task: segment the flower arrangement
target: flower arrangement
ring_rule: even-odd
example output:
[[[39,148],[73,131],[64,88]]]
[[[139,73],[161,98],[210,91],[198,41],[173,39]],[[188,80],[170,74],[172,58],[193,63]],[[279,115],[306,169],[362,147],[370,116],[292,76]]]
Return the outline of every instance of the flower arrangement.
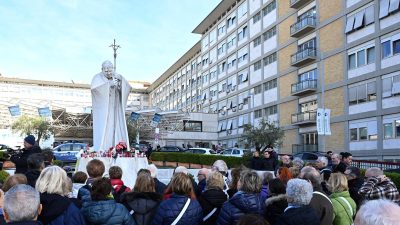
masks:
[[[126,152],[127,151],[127,147],[126,143],[121,141],[121,142],[118,143],[115,148],[116,148],[117,155],[118,154],[122,154]]]

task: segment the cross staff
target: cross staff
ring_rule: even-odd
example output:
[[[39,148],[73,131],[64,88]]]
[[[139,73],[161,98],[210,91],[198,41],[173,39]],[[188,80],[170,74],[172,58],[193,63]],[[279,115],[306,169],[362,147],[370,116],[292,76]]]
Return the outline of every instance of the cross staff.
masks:
[[[109,46],[110,47],[112,47],[114,52],[114,71],[116,71],[116,65],[117,49],[122,47],[119,46],[121,45],[117,45],[115,40],[114,38],[114,43]]]

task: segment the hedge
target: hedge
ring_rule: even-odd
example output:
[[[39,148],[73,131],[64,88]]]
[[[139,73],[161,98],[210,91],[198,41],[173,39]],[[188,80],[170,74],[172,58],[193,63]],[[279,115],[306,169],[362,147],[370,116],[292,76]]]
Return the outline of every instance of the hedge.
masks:
[[[153,152],[149,158],[153,161],[162,161],[173,162],[190,163],[195,164],[206,165],[210,166],[217,160],[224,160],[229,168],[237,167],[243,164],[248,166],[249,159],[247,156],[243,157],[237,157],[217,155],[207,155],[188,153],[161,152]]]

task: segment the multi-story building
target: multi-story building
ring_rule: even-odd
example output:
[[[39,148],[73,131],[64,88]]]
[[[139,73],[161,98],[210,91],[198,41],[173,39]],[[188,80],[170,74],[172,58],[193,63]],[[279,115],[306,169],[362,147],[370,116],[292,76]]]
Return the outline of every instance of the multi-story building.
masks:
[[[262,118],[277,122],[285,131],[285,137],[280,151],[289,153],[300,150],[338,151],[349,151],[359,158],[398,159],[400,140],[400,14],[399,0],[227,0],[223,0],[192,32],[202,35],[200,42],[196,44],[174,64],[149,88],[151,105],[157,106],[164,110],[181,109],[189,111],[200,111],[218,114],[218,141],[228,147],[238,143],[244,124],[250,123],[255,124]],[[330,126],[332,133],[329,137],[318,135],[316,129],[316,108],[331,108]]]

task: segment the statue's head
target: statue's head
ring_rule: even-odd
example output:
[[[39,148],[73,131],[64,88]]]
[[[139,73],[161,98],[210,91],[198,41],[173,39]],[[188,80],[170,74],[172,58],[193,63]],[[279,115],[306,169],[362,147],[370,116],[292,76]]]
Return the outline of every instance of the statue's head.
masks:
[[[102,65],[102,71],[105,76],[109,79],[112,78],[114,71],[113,65],[110,61],[106,60],[108,61],[104,61]]]

